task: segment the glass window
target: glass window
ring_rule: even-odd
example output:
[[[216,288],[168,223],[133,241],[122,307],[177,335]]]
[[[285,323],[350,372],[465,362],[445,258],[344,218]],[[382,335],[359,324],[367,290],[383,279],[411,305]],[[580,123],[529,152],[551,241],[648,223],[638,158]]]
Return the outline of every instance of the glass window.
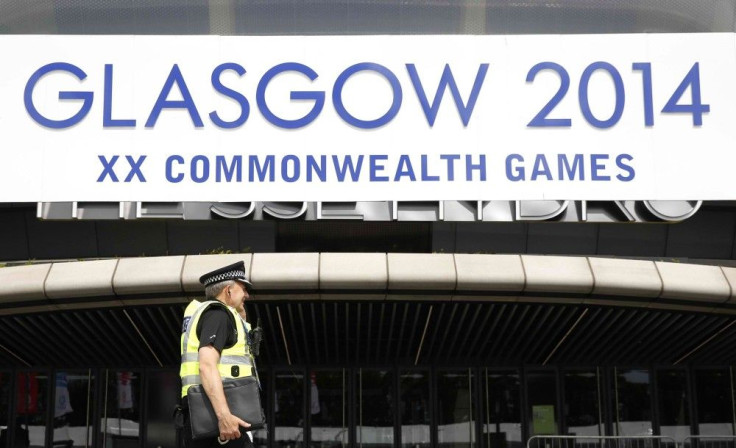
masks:
[[[48,375],[44,372],[18,372],[16,380],[16,389],[17,393],[16,412],[14,427],[14,446],[45,447],[45,442],[47,419],[47,408],[49,385]]]
[[[310,375],[310,417],[311,421],[310,432],[311,446],[315,448],[341,448],[347,445],[348,439],[346,405],[346,383],[347,379],[344,369],[330,371],[313,371]]]
[[[730,368],[723,369],[699,370],[694,371],[697,402],[699,435],[733,435],[733,406],[731,388]]]
[[[0,372],[0,448],[6,448],[8,445],[8,429],[9,417],[8,413],[10,404],[11,384],[11,377],[9,372]]]
[[[471,447],[475,445],[474,419],[472,396],[472,372],[468,370],[456,371],[439,371],[437,375],[437,389],[438,429],[437,439],[439,447],[450,448]]]
[[[269,397],[270,385],[270,378],[268,372],[264,369],[258,367],[258,378],[260,382],[261,401],[261,405],[267,421],[267,427],[270,422],[268,422],[269,410],[270,403],[267,397]],[[252,432],[254,446],[259,448],[268,447],[268,435],[267,428],[263,428]]]
[[[552,435],[559,434],[558,430],[557,413],[558,409],[557,400],[557,390],[556,373],[553,371],[530,371],[526,377],[527,383],[528,399],[527,420],[530,435]]]
[[[430,448],[430,390],[429,375],[428,371],[412,370],[407,370],[400,373],[399,394],[400,392],[399,411],[401,426],[401,446],[407,448]]]
[[[565,428],[568,434],[577,436],[588,435],[598,436],[603,434],[600,410],[599,378],[597,370],[588,370],[584,371],[568,371],[563,374],[564,400],[563,415]]]
[[[662,436],[672,437],[677,443],[681,442],[690,435],[689,396],[687,386],[687,372],[684,370],[661,370],[657,372],[657,381],[660,431]]]
[[[303,372],[285,371],[279,371],[275,373],[274,395],[274,414],[275,418],[274,447],[299,448],[303,446],[304,436],[303,432],[304,422],[304,406],[305,402],[304,391],[304,376]]]
[[[650,383],[650,375],[648,370],[642,369],[614,369],[614,384],[613,403],[615,411],[614,434],[618,436],[652,435]]]
[[[56,372],[55,377],[54,423],[53,440],[55,446],[78,447],[93,447],[93,426],[92,421],[93,391],[95,390],[94,377],[90,371],[78,371],[76,372]]]
[[[144,447],[149,448],[176,447],[176,430],[172,422],[172,411],[175,405],[180,403],[181,389],[178,371],[172,370],[153,371],[146,372],[146,382],[147,386],[145,429],[146,439]]]
[[[393,372],[388,370],[378,370],[360,369],[357,373],[357,384],[358,398],[356,402],[358,409],[357,418],[358,424],[356,428],[356,441],[358,446],[374,448],[392,448],[394,443],[394,418],[395,412],[394,408],[395,398],[393,392]]]
[[[100,429],[104,442],[104,446],[117,448],[126,447],[138,447],[140,432],[140,403],[141,379],[140,372],[132,371],[125,371],[105,370],[106,384],[103,400],[103,412]]]
[[[519,373],[515,371],[490,371],[486,369],[485,374],[485,391],[486,411],[483,432],[487,448],[522,448],[520,385]]]
[[[40,4],[36,1],[4,0],[0,2],[0,33],[15,34],[151,34],[176,35],[217,34],[273,35],[416,34],[456,34],[603,33],[682,32],[734,32],[734,6],[732,2],[720,0],[659,1],[655,0],[623,1],[598,1],[587,3],[585,9],[576,8],[582,0],[558,0],[553,3],[537,1],[415,1],[384,0],[310,1],[278,0],[210,2],[169,0],[112,2],[100,0],[58,0]]]

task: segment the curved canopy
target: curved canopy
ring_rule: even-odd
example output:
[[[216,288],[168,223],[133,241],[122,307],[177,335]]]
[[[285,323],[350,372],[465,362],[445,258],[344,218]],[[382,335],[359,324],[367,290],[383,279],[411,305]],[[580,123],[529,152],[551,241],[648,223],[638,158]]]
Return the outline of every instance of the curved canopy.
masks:
[[[0,364],[20,366],[102,366],[106,365],[171,366],[178,364],[180,323],[185,302],[203,293],[197,279],[201,273],[243,259],[257,291],[248,306],[249,320],[266,328],[261,365],[309,364],[314,365],[358,365],[371,363],[473,365],[564,364],[568,365],[719,364],[736,362],[736,324],[732,283],[736,269],[727,267],[606,258],[511,255],[279,253],[127,258],[0,268]]]

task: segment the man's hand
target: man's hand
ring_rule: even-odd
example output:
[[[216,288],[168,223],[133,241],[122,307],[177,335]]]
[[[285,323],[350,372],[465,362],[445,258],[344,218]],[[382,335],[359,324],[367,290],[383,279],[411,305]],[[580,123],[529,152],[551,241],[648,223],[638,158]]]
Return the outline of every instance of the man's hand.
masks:
[[[244,305],[244,302],[240,304],[235,308],[237,312],[244,321],[246,318],[246,313]]]
[[[218,424],[220,433],[219,437],[221,441],[237,439],[241,436],[240,429],[241,426],[246,429],[250,427],[251,425],[243,420],[232,414],[224,416],[218,420]]]

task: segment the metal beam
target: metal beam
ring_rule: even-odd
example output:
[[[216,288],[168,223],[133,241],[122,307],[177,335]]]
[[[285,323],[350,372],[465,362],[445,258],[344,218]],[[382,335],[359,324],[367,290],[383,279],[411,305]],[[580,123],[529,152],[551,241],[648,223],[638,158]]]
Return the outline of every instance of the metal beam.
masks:
[[[127,310],[123,310],[124,315],[125,315],[132,326],[141,339],[149,350],[151,354],[155,359],[160,367],[163,367],[163,365],[155,352],[152,347],[142,333],[139,328],[135,323],[128,313]]]
[[[0,343],[0,348],[11,356],[19,361],[28,367],[31,367],[31,364],[26,361],[8,348],[1,344]]]
[[[279,325],[281,332],[283,342],[287,358],[288,365],[291,366],[291,360],[288,348],[288,344],[286,338],[284,329],[283,322],[280,311],[278,307],[276,307],[277,314]]]
[[[736,320],[732,320],[732,321],[716,333],[707,339],[699,345],[684,355],[674,362],[674,365],[676,365],[683,361],[698,351],[709,343],[714,339],[730,328],[735,324],[736,324]]]
[[[428,327],[430,322],[433,309],[433,306],[430,305],[430,306],[427,318],[419,345],[416,354],[414,364],[416,366],[418,362],[419,357],[421,353],[422,348]]]
[[[568,337],[571,333],[585,316],[588,312],[588,308],[585,308],[581,314],[575,322],[561,339],[543,362],[542,365],[546,365],[546,364]]]

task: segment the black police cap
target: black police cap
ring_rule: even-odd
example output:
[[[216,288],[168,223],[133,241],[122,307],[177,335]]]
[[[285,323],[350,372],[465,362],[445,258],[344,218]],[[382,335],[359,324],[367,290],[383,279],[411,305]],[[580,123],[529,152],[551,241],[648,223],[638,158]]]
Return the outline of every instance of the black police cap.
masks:
[[[199,279],[200,283],[206,287],[216,283],[231,280],[236,280],[246,285],[249,290],[253,288],[252,284],[248,279],[246,275],[244,263],[243,260],[235,263],[212,271],[203,275]]]

